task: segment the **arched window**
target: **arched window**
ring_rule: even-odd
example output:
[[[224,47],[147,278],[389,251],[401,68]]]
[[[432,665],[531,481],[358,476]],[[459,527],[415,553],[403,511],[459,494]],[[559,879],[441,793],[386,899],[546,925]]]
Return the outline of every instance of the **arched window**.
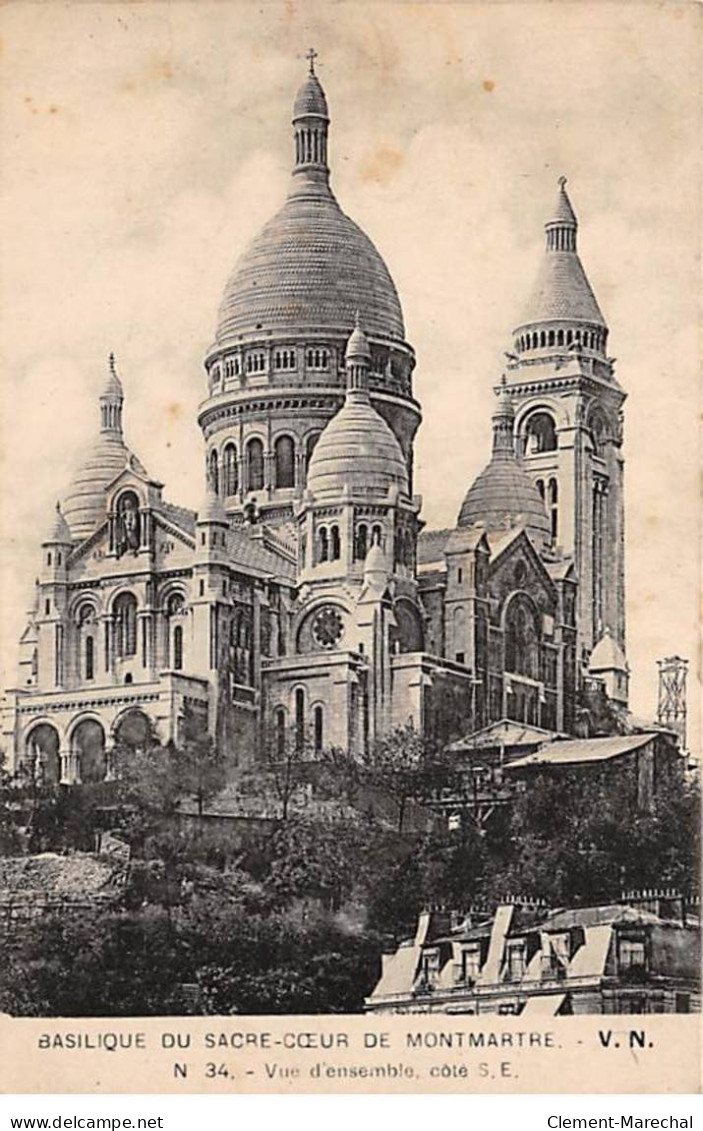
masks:
[[[511,600],[507,610],[505,625],[505,671],[536,680],[540,679],[539,646],[539,632],[537,622],[537,615],[531,601],[525,595],[519,594]]]
[[[554,330],[550,330],[548,337],[548,346],[554,346],[555,342],[555,334]]]
[[[257,438],[252,438],[247,445],[247,490],[250,491],[262,490],[264,486],[264,455],[263,444],[261,440]]]
[[[103,781],[106,773],[105,734],[102,725],[96,721],[88,719],[79,723],[73,732],[71,741],[72,753],[77,756],[79,771],[79,780],[84,783]]]
[[[541,348],[545,348],[546,344],[546,336],[544,331],[543,330],[540,334],[540,346]]]
[[[328,532],[326,527],[320,527],[318,534],[318,562],[324,562],[329,560],[329,545]]]
[[[567,346],[569,346],[572,344],[573,338],[572,330],[570,328],[568,331],[567,329],[567,334],[566,338]]]
[[[330,534],[330,560],[334,561],[339,560],[341,554],[340,537],[339,527],[336,524],[331,527]]]
[[[226,496],[231,496],[236,494],[238,490],[238,472],[237,453],[234,444],[229,444],[224,448],[223,459],[224,492]]]
[[[312,433],[307,437],[305,445],[305,467],[306,475],[313,452],[321,433],[317,431]]]
[[[322,752],[324,737],[324,714],[322,705],[316,705],[313,711],[313,731],[314,749],[316,753]]]
[[[276,440],[274,449],[275,455],[275,487],[280,488],[292,488],[295,484],[295,449],[293,439],[288,436],[281,436]]]
[[[304,744],[305,720],[305,698],[302,688],[298,688],[295,692],[295,733],[296,749],[301,750]]]
[[[589,420],[589,424],[593,445],[594,454],[601,458],[604,456],[604,445],[606,436],[607,426],[606,420],[600,411],[595,411],[591,416]]]
[[[114,627],[115,651],[118,658],[123,658],[135,655],[137,646],[137,601],[132,593],[123,593],[118,596],[114,605]]]
[[[85,641],[85,676],[86,680],[92,680],[95,674],[94,653],[94,636],[88,635]]]
[[[356,560],[364,561],[367,553],[368,531],[366,523],[359,523],[356,529],[355,546],[354,556]]]
[[[532,348],[535,349],[538,347],[538,341],[539,343],[538,335],[535,331],[532,336]]]
[[[548,412],[536,412],[529,418],[526,428],[527,454],[534,454],[556,450],[557,446],[557,438],[554,420]]]
[[[59,736],[54,727],[49,724],[44,723],[33,728],[27,739],[26,748],[26,754],[23,760],[23,768],[29,771],[38,785],[57,785],[61,777],[61,764],[59,752],[60,745]]]
[[[219,493],[219,475],[218,456],[216,450],[214,449],[210,452],[209,463],[209,479],[210,485],[215,492]]]
[[[284,708],[280,707],[275,710],[275,734],[276,752],[279,757],[283,757],[285,753],[285,740],[286,718]]]
[[[549,518],[550,516],[551,537],[554,542],[556,542],[558,531],[558,484],[556,478],[550,478],[548,486]]]
[[[176,625],[173,634],[173,668],[176,670],[182,670],[183,666],[183,630],[181,625]]]
[[[545,487],[543,479],[537,479],[536,484],[537,489],[543,502],[545,498]]]
[[[557,333],[557,344],[561,347],[564,343],[564,333],[563,329],[559,329]]]
[[[382,547],[382,528],[380,524],[374,524],[372,530],[372,544],[377,545]]]

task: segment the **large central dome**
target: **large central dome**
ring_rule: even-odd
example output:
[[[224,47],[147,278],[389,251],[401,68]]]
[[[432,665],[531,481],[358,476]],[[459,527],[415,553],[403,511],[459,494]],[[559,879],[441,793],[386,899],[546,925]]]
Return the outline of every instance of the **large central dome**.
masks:
[[[404,340],[404,323],[399,299],[387,267],[370,239],[340,208],[329,187],[323,192],[291,195],[281,209],[252,242],[228,281],[219,313],[217,343],[239,335],[271,329],[331,329],[347,332],[357,310],[370,336]]]
[[[347,335],[357,311],[370,336],[404,341],[404,323],[398,295],[386,265],[368,236],[343,212],[330,189],[327,149],[329,119],[325,94],[315,73],[310,73],[296,97],[293,118],[295,145],[295,162],[292,187],[285,204],[248,247],[228,281],[221,305],[216,338],[218,346],[238,336],[273,331],[335,330]]]

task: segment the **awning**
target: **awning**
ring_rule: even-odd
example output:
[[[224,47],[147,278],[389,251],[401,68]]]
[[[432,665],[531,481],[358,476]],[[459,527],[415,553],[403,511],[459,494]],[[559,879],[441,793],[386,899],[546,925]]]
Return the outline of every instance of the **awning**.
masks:
[[[556,1016],[565,1002],[567,996],[566,992],[561,994],[535,995],[528,998],[520,1016],[531,1015]]]

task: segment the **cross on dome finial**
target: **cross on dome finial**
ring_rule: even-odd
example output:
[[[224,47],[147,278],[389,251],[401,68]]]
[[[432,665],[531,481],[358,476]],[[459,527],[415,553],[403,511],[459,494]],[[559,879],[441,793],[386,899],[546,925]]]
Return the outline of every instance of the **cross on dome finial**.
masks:
[[[309,62],[309,72],[311,75],[315,75],[315,60],[317,59],[318,55],[314,48],[310,47],[306,55]]]
[[[109,367],[111,374],[116,375],[116,361],[114,352],[111,351],[109,355]]]
[[[354,320],[354,324],[356,329],[361,329],[360,314],[360,310],[357,308],[355,312]]]
[[[565,175],[561,175],[558,179],[558,184],[563,190],[567,183],[567,178]]]

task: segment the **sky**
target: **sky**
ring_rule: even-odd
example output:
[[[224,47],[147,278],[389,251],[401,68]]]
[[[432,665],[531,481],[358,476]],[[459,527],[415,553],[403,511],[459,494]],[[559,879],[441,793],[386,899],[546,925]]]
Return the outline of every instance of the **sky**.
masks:
[[[626,390],[627,616],[632,708],[650,718],[656,708],[656,658],[679,652],[697,668],[699,588],[700,205],[701,11],[697,4],[577,3],[272,3],[269,2],[11,3],[0,10],[2,69],[0,108],[0,321],[2,493],[0,497],[0,659],[4,685],[15,679],[16,641],[32,601],[40,541],[85,449],[97,432],[97,397],[113,349],[126,393],[126,440],[173,502],[196,507],[202,491],[202,443],[195,416],[206,389],[202,359],[212,340],[223,286],[240,253],[285,197],[293,154],[290,114],[312,44],[330,106],[332,185],[341,205],[375,242],[396,281],[417,363],[414,388],[425,415],[416,446],[416,482],[428,528],[454,524],[465,490],[489,458],[492,393],[539,263],[558,176],[564,173],[578,217],[580,256],[608,323],[618,379]],[[698,714],[692,685],[688,713]]]

